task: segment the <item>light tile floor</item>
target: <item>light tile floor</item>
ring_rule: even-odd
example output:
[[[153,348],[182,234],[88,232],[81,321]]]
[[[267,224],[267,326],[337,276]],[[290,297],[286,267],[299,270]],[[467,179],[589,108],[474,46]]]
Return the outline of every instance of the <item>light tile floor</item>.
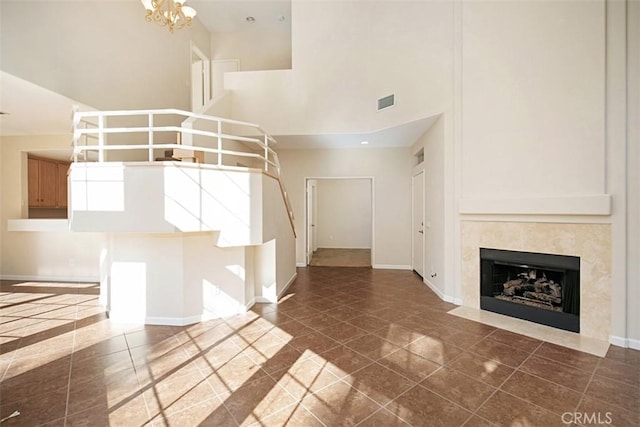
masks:
[[[312,267],[298,270],[298,278],[279,304],[260,304],[247,314],[183,327],[112,325],[97,302],[97,286],[86,284],[0,282],[0,416],[3,426],[147,425],[160,426],[235,426],[239,425],[290,426],[422,426],[552,426],[593,424],[594,417],[613,426],[640,426],[640,352],[612,346],[603,358],[447,314],[454,307],[438,299],[413,273],[401,271]]]

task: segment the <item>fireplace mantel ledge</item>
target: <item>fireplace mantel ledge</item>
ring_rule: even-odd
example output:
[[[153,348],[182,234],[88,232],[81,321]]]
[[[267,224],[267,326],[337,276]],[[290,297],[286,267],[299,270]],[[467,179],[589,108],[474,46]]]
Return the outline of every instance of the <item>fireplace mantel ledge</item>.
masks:
[[[502,197],[498,198],[466,197],[461,198],[459,202],[459,214],[523,215],[580,215],[607,216],[611,215],[611,196],[607,194],[600,195],[573,196],[561,197]]]

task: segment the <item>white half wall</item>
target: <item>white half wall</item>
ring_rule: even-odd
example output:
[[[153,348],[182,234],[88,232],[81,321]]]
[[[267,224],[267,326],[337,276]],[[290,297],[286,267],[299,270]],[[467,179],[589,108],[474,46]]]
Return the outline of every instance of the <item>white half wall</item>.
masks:
[[[54,154],[69,150],[71,135],[55,135],[53,136],[17,136],[0,138],[0,181],[2,188],[0,195],[0,276],[7,278],[34,280],[40,278],[44,280],[79,281],[98,281],[100,276],[100,256],[106,246],[106,236],[102,233],[74,233],[67,231],[8,231],[8,220],[26,218],[28,201],[27,196],[27,166],[26,153],[35,151],[45,156],[48,151]]]
[[[372,218],[372,179],[319,179],[317,183],[317,216],[316,223],[317,243],[319,248],[371,248]]]

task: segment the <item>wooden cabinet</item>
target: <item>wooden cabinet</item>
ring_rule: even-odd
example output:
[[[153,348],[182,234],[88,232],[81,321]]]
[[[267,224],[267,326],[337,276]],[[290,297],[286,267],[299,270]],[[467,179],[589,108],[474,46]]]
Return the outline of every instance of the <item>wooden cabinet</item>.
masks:
[[[29,207],[46,208],[67,208],[67,174],[69,167],[69,163],[56,160],[30,157],[28,159],[28,193]]]

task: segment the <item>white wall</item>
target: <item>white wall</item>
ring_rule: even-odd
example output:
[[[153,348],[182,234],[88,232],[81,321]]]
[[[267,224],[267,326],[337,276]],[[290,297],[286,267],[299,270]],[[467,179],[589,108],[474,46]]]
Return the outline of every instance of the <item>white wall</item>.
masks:
[[[291,69],[292,63],[291,40],[290,23],[287,22],[281,31],[273,31],[255,30],[232,32],[216,32],[211,34],[211,60],[232,59],[238,59],[240,63],[240,71]]]
[[[453,2],[368,2],[337,1],[333,2],[293,2],[292,7],[292,44],[293,70],[283,71],[228,73],[225,80],[226,88],[234,91],[233,114],[236,119],[258,122],[272,134],[294,134],[356,132],[377,130],[441,112],[444,105],[449,104],[452,86],[452,36]],[[397,104],[394,108],[381,112],[376,111],[377,99],[395,92]]]
[[[3,277],[19,277],[27,279],[41,278],[51,280],[98,280],[100,272],[100,255],[106,244],[106,237],[101,233],[41,232],[23,232],[7,231],[7,220],[23,218],[23,211],[28,203],[26,189],[26,152],[34,150],[44,154],[48,150],[56,151],[69,149],[71,135],[60,135],[56,136],[21,136],[0,138],[0,167],[2,187],[0,194],[0,203],[2,211],[0,227],[0,250],[1,256],[0,273]]]
[[[627,293],[626,299],[627,309],[626,325],[628,338],[635,341],[635,348],[640,348],[640,311],[638,305],[640,298],[640,246],[640,2],[632,1],[627,4],[628,45],[627,80],[628,107],[627,116],[627,221],[628,226],[627,233],[627,275],[626,279]]]
[[[502,2],[463,2],[462,23],[462,192],[463,198],[522,198],[602,195],[605,191],[605,98],[605,14],[604,1]]]
[[[366,147],[356,149],[318,150],[279,150],[278,154],[285,177],[285,183],[296,218],[295,222],[298,233],[296,245],[296,262],[301,265],[305,264],[304,222],[305,212],[305,178],[356,177],[370,176],[374,178],[374,201],[373,214],[375,227],[373,233],[373,258],[374,266],[388,266],[411,269],[411,181],[412,161],[409,147],[381,149]]]
[[[210,35],[199,22],[195,22],[193,28],[176,31],[172,36],[167,29],[145,21],[145,10],[138,1],[34,1],[2,2],[0,47],[2,52],[2,70],[89,105],[102,109],[163,108],[179,108],[190,110],[190,65],[191,57],[190,42],[192,41],[204,52],[210,52]]]
[[[296,241],[295,236],[286,207],[283,200],[282,190],[278,182],[274,178],[262,174],[262,205],[263,239],[266,243],[260,247],[256,247],[256,257],[261,257],[259,262],[263,264],[270,262],[275,258],[275,296],[281,296],[296,277]],[[261,282],[265,284],[265,273],[270,276],[273,266],[263,267],[263,271],[257,271],[256,285]],[[274,292],[263,290],[256,289],[256,296],[273,297]],[[295,223],[296,231],[300,237],[302,229]],[[276,301],[272,298],[271,303]]]
[[[3,149],[2,140],[0,137],[0,278],[2,275],[2,262],[3,254],[2,241],[1,237],[4,232],[6,222],[4,214],[4,204],[2,198],[4,194],[4,186],[5,178],[3,174],[4,167],[3,166]]]
[[[317,181],[317,216],[315,225],[317,236],[317,243],[319,248],[340,248],[371,249],[372,199],[371,179],[322,179]]]

